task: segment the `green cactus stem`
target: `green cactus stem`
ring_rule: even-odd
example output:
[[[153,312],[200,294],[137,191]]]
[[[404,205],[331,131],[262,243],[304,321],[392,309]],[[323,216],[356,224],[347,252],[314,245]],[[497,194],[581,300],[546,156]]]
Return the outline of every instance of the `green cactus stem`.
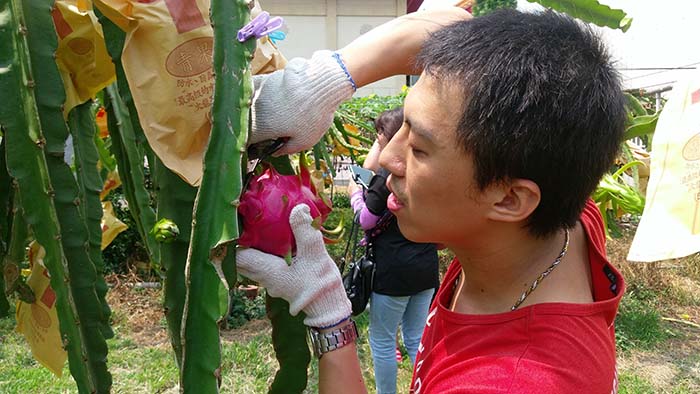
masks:
[[[26,38],[27,30],[20,0],[0,0],[0,86],[0,91],[5,92],[3,104],[0,108],[0,124],[6,131],[5,135],[7,146],[6,153],[8,172],[16,181],[25,219],[32,229],[37,241],[45,248],[46,256],[44,262],[50,274],[50,284],[56,295],[56,307],[61,335],[68,355],[70,370],[76,382],[80,393],[95,393],[97,389],[89,371],[88,359],[79,327],[78,316],[72,295],[67,286],[71,279],[65,254],[61,242],[61,233],[54,200],[54,191],[50,183],[47,163],[44,153],[45,140],[40,127],[38,111],[33,89],[35,84],[30,67],[30,57]],[[45,7],[46,15],[51,7]]]
[[[279,298],[273,298],[268,295],[266,299],[266,309],[268,317],[272,324],[272,341],[279,367],[269,391],[270,394],[281,394],[302,393],[307,386],[307,369],[311,358],[307,341],[307,331],[303,321],[306,316],[302,313],[292,317],[289,312],[289,302]]]
[[[117,76],[117,83],[107,87],[107,101],[109,132],[112,139],[112,151],[117,160],[127,202],[139,232],[152,261],[157,263],[160,259],[158,254],[160,249],[153,235],[148,234],[156,223],[156,214],[149,204],[150,200],[149,194],[146,188],[146,176],[142,160],[146,157],[151,175],[156,167],[156,157],[148,142],[141,126],[131,90],[127,81],[121,61],[122,52],[126,35],[119,27],[95,9],[95,13],[98,17],[102,26],[109,54],[112,58]],[[155,181],[153,175],[150,181]]]
[[[218,306],[220,279],[217,270],[227,255],[235,253],[233,243],[239,234],[237,207],[242,185],[242,156],[245,151],[252,89],[252,78],[249,63],[253,56],[255,44],[254,38],[241,44],[236,38],[237,30],[249,21],[252,2],[243,0],[213,0],[211,6],[211,18],[214,29],[213,59],[215,75],[215,83],[212,113],[212,129],[207,150],[205,154],[202,180],[195,203],[194,221],[186,270],[186,283],[187,293],[183,317],[182,339],[184,347],[183,352],[182,386],[185,393],[217,393],[221,372],[221,358],[217,321],[220,311]]]
[[[28,41],[33,74],[36,79],[36,101],[39,112],[39,119],[46,141],[45,154],[52,185],[55,190],[57,212],[62,231],[62,243],[72,273],[80,277],[80,285],[71,289],[82,294],[77,298],[87,305],[79,306],[79,312],[89,320],[82,322],[86,334],[92,336],[91,329],[98,324],[103,338],[90,339],[103,355],[98,356],[106,359],[106,339],[114,335],[109,323],[111,311],[106,301],[107,285],[103,276],[104,267],[100,249],[102,208],[98,197],[102,184],[94,159],[89,163],[78,163],[77,181],[70,166],[64,162],[65,147],[69,132],[63,116],[63,105],[65,101],[64,85],[54,59],[54,54],[58,44],[55,30],[45,28],[54,24],[50,11],[54,3],[50,0],[30,0],[23,2],[29,32]],[[94,122],[90,116],[90,122],[83,127],[93,133],[85,136],[86,140],[73,136],[73,145],[76,149],[76,159],[80,159],[80,146],[91,146],[93,151]],[[95,368],[105,380],[104,388],[111,386],[111,378],[106,372],[106,364]],[[100,306],[92,310],[93,292],[98,297]]]
[[[104,265],[101,252],[101,229],[102,209],[99,196],[103,183],[97,167],[98,154],[94,141],[95,123],[90,101],[73,109],[69,115],[69,128],[64,120],[62,107],[65,101],[64,85],[54,59],[54,53],[58,45],[55,30],[45,28],[54,24],[51,12],[54,2],[50,0],[28,0],[23,2],[27,25],[29,50],[33,74],[36,80],[36,100],[41,128],[46,140],[45,153],[51,185],[54,189],[54,201],[61,230],[61,242],[67,261],[70,277],[70,288],[80,320],[80,328],[89,366],[89,370],[96,392],[105,393],[110,391],[113,380],[107,368],[107,348],[106,339],[114,335],[109,323],[111,312],[106,301],[107,285],[104,279]],[[72,138],[76,171],[75,175],[64,159],[66,142],[70,134]]]
[[[266,311],[272,325],[272,340],[276,358],[279,364],[279,368],[269,390],[270,394],[287,393],[301,393],[306,388],[308,365],[311,358],[307,340],[307,334],[306,327],[303,322],[305,316],[302,312],[296,316],[290,316],[288,302],[280,298],[274,298],[266,295]],[[269,163],[282,175],[294,175],[295,171],[288,156],[271,157]]]
[[[4,280],[0,280],[0,318],[3,318],[9,316],[9,314],[10,306],[5,293]],[[2,263],[0,260],[0,269],[2,269]]]
[[[17,197],[13,190],[12,180],[7,172],[7,164],[5,160],[5,138],[0,143],[0,317],[5,317],[9,315],[10,307],[7,296],[18,290],[22,282],[19,273],[20,269],[18,262],[22,260],[27,238],[27,227],[19,209],[13,208],[13,202]],[[22,231],[13,238],[12,235],[20,230]],[[14,215],[18,215],[18,220],[13,220]],[[29,289],[32,296],[35,294]],[[25,224],[20,227],[19,223]]]
[[[5,291],[8,295],[15,292],[20,300],[30,304],[35,302],[35,296],[20,274],[20,264],[25,257],[25,251],[29,241],[29,230],[20,208],[19,195],[13,191],[13,204],[8,221],[10,232],[8,235],[7,250],[2,262],[3,270],[3,280]]]
[[[132,126],[137,144],[137,148],[143,148],[142,151],[146,156],[149,164],[149,168],[155,168],[155,157],[139,121],[138,115],[129,86],[124,73],[124,69],[121,60],[122,52],[126,37],[126,33],[123,31],[101,13],[97,7],[93,9],[103,29],[106,47],[115,66],[115,70],[117,78],[117,84],[121,98],[129,113],[132,121]],[[99,3],[95,5],[99,8]]]
[[[118,86],[114,83],[106,88],[108,98],[106,108],[108,115],[108,126],[112,144],[112,150],[117,160],[120,175],[131,214],[137,224],[137,228],[145,244],[152,261],[160,261],[157,244],[153,235],[149,234],[156,221],[155,211],[150,206],[150,197],[145,185],[144,164],[144,155],[138,147],[132,119],[127,107],[123,103]]]
[[[104,266],[101,254],[101,228],[102,208],[99,196],[103,183],[97,168],[97,152],[94,142],[94,118],[91,103],[87,102],[76,107],[70,112],[68,124],[73,140],[79,189],[79,200],[71,200],[57,193],[56,198],[60,221],[62,226],[62,238],[68,258],[68,264],[72,280],[70,284],[80,319],[90,370],[98,393],[109,393],[113,381],[106,365],[108,351],[105,337],[113,336],[111,329],[105,333],[105,326],[109,329],[109,321],[103,322],[104,314],[100,307],[99,293],[103,298],[107,291],[103,275]],[[80,201],[78,206],[80,213],[70,212],[76,208],[75,201]],[[69,181],[60,178],[60,186],[65,185]],[[70,238],[75,236],[77,243],[70,242]],[[71,199],[75,196],[71,193],[66,193]]]
[[[166,217],[172,220],[178,227],[179,233],[172,242],[159,244],[160,250],[161,266],[165,273],[163,286],[164,296],[164,310],[171,342],[176,358],[177,364],[181,369],[182,361],[182,349],[181,336],[182,318],[185,299],[185,268],[191,233],[192,215],[197,189],[187,183],[157,160],[155,174],[157,189],[157,217],[161,219]]]
[[[159,247],[153,235],[149,234],[156,221],[156,214],[149,204],[150,198],[146,185],[146,176],[143,163],[146,156],[151,174],[154,173],[156,159],[148,142],[138,119],[138,115],[128,83],[121,62],[121,56],[125,40],[125,33],[97,9],[94,10],[103,28],[107,49],[115,66],[117,82],[107,87],[106,107],[108,114],[108,128],[110,133],[112,145],[112,151],[117,161],[120,175],[131,214],[137,225],[137,229],[146,247],[152,262],[160,262]]]

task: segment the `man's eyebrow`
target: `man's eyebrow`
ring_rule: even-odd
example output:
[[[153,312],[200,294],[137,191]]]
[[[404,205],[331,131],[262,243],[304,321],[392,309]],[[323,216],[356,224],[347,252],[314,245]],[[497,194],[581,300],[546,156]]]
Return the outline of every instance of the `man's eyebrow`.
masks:
[[[410,132],[420,138],[426,141],[431,144],[436,145],[436,141],[433,133],[429,132],[427,128],[422,125],[407,118],[405,118],[405,123],[407,123],[410,128]]]

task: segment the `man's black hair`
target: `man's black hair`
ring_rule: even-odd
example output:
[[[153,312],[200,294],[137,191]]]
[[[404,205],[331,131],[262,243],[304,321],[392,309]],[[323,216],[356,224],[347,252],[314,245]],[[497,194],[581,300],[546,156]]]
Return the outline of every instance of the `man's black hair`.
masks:
[[[375,128],[378,135],[384,135],[389,142],[393,137],[401,127],[403,123],[403,106],[382,112],[374,122]]]
[[[564,15],[549,11],[536,14],[507,10],[499,10],[488,15],[457,23],[441,29],[430,37],[417,59],[428,74],[444,85],[457,84],[463,93],[463,113],[457,127],[458,141],[475,162],[475,181],[482,190],[495,182],[518,178],[535,181],[541,190],[541,201],[527,223],[530,232],[538,236],[546,236],[560,229],[574,227],[587,200],[602,176],[612,165],[622,138],[625,118],[624,99],[619,78],[599,37],[588,27]]]

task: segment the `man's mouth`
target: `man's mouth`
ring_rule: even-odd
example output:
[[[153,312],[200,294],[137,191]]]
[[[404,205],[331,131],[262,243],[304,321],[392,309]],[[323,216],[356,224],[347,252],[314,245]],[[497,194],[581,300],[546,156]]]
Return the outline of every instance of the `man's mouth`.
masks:
[[[396,188],[392,184],[392,175],[390,175],[386,181],[387,187],[391,193],[388,197],[387,202],[387,207],[390,211],[395,212],[401,209],[404,205],[401,199],[396,192]]]
[[[395,212],[401,209],[404,205],[394,193],[392,193],[388,196],[387,203],[387,207],[390,211]]]

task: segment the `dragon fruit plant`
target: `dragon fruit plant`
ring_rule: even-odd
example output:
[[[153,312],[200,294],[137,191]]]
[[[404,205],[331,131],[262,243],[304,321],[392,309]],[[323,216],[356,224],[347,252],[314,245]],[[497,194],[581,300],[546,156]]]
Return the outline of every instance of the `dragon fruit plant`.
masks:
[[[243,232],[238,241],[241,246],[252,247],[268,253],[283,256],[293,255],[296,251],[296,246],[289,221],[289,216],[294,206],[303,203],[309,206],[315,225],[326,233],[333,233],[333,230],[325,230],[322,226],[331,211],[331,203],[326,196],[318,193],[311,180],[310,172],[301,157],[299,174],[291,175],[281,175],[273,166],[267,166],[261,174],[252,177],[247,188],[242,195],[238,212],[242,220]]]

